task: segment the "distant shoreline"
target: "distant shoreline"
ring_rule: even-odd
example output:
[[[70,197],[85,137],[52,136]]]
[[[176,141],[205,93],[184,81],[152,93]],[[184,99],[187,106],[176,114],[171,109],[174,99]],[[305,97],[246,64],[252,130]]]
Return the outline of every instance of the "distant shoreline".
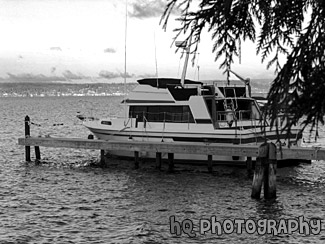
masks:
[[[123,96],[125,92],[124,84],[123,82],[115,83],[102,83],[98,82],[94,83],[74,83],[52,82],[6,82],[2,81],[0,84],[0,97],[52,97],[75,96]],[[271,80],[265,80],[262,79],[258,80],[251,80],[253,92],[258,94],[267,93],[270,85]],[[128,93],[136,87],[137,83],[133,82],[127,82],[126,85],[126,93]],[[212,81],[201,81],[204,83],[214,82]],[[238,81],[230,81],[236,83],[241,83]],[[216,82],[225,82],[220,80],[219,80]]]
[[[5,83],[1,82],[0,85],[0,97],[47,97],[88,96],[120,96],[124,95],[124,83],[92,83],[88,84],[84,83],[82,84],[60,83],[47,83],[35,82],[13,83]],[[126,83],[126,91],[127,93],[135,87],[136,83]]]

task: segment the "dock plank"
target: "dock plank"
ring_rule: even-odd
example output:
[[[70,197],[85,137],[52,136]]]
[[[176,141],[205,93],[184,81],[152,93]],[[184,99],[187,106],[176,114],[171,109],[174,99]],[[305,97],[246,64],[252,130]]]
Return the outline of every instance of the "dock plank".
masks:
[[[241,146],[225,144],[212,144],[196,145],[189,143],[179,143],[157,142],[129,141],[116,141],[94,140],[75,138],[54,138],[32,137],[25,138],[18,138],[18,145],[31,146],[51,147],[64,148],[93,149],[115,150],[138,151],[147,151],[169,153],[186,153],[191,154],[214,155],[227,155],[246,156],[248,155],[254,157],[258,156],[258,146],[242,145]]]
[[[226,155],[251,157],[266,156],[264,155],[259,155],[259,145],[246,145],[224,144],[205,144],[199,145],[188,143],[151,142],[137,141],[116,141],[94,140],[75,138],[56,138],[34,137],[18,138],[18,144],[26,146],[38,146],[45,147],[66,148],[90,149],[111,150],[140,151],[160,152],[165,153],[199,154],[202,155]],[[282,148],[282,151],[277,151],[277,159],[292,159],[315,160],[325,160],[325,148],[306,148],[300,147],[298,148]]]

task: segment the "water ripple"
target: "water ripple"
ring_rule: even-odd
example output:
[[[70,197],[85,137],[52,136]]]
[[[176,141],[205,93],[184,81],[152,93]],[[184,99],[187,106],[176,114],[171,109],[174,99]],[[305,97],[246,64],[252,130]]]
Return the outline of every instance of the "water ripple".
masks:
[[[66,98],[0,98],[0,110],[4,112],[0,119],[1,126],[0,169],[0,243],[217,243],[324,243],[325,237],[324,230],[319,235],[306,237],[298,234],[274,236],[270,235],[260,236],[256,234],[250,235],[246,233],[216,236],[212,234],[198,235],[193,239],[183,234],[180,238],[169,233],[169,217],[173,215],[180,221],[187,218],[192,219],[197,231],[199,219],[216,216],[218,220],[241,218],[264,219],[296,218],[301,215],[308,219],[312,218],[325,219],[325,164],[321,161],[294,167],[278,169],[278,197],[275,201],[254,200],[250,198],[252,180],[246,177],[246,169],[229,167],[215,167],[215,174],[207,174],[205,167],[185,166],[176,166],[177,173],[171,174],[156,170],[151,162],[141,163],[139,170],[134,170],[132,161],[110,159],[110,164],[106,169],[93,167],[100,153],[95,150],[80,150],[41,148],[42,159],[40,164],[24,163],[24,148],[17,145],[17,138],[23,135],[23,120],[25,115],[29,115],[33,121],[43,125],[39,127],[32,127],[32,134],[79,137],[87,138],[89,132],[78,123],[74,116],[81,109],[80,104],[86,102],[96,104],[100,110],[106,110],[109,103],[111,107],[116,108],[121,98],[107,97]],[[322,143],[324,132],[322,127],[321,137],[317,143]],[[62,122],[64,126],[51,126]]]

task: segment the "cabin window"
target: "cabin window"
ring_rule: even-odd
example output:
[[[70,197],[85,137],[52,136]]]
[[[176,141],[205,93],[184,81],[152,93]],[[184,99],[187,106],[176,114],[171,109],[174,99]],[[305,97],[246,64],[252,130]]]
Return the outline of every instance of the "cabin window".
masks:
[[[213,112],[212,114],[212,106],[213,108],[212,103],[213,102],[215,101],[212,99],[205,99],[206,104],[210,115],[212,117]]]
[[[129,115],[130,118],[136,118],[139,120],[137,121],[143,122],[143,118],[147,113],[147,106],[130,106]]]
[[[194,123],[194,119],[189,107],[190,106],[130,106],[129,115],[129,117],[136,118],[137,118],[139,122],[143,122],[144,118],[145,117],[147,121],[152,122],[160,122],[183,123]]]
[[[101,124],[106,125],[112,125],[112,122],[110,121],[101,121]]]

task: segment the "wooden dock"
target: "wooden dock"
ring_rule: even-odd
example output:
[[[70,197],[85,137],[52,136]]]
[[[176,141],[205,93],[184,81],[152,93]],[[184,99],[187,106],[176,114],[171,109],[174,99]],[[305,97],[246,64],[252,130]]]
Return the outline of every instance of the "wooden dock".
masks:
[[[127,151],[173,153],[209,155],[215,155],[226,156],[232,155],[248,157],[255,157],[264,156],[259,154],[259,145],[252,145],[220,144],[214,144],[196,145],[189,143],[178,143],[154,142],[132,141],[114,141],[94,140],[78,138],[56,138],[34,137],[28,137],[24,138],[18,138],[18,145],[61,148],[91,149],[106,150],[120,150]],[[283,147],[281,151],[278,149],[276,155],[278,160],[290,159],[313,160],[325,160],[325,148],[313,147],[293,147],[289,148]]]
[[[156,152],[156,164],[158,169],[161,169],[162,153],[168,153],[168,171],[172,173],[174,165],[174,154],[198,154],[207,156],[207,164],[209,172],[212,172],[213,163],[212,158],[213,155],[227,156],[242,156],[247,158],[246,163],[247,169],[250,174],[252,173],[252,158],[256,158],[255,169],[251,196],[259,199],[262,186],[264,181],[264,198],[276,198],[276,178],[277,160],[284,160],[325,160],[325,148],[314,148],[294,147],[288,148],[284,147],[279,151],[274,143],[265,143],[260,145],[226,144],[208,143],[204,144],[182,143],[131,141],[110,141],[76,138],[60,138],[30,137],[29,116],[25,117],[25,138],[18,138],[18,144],[25,146],[25,157],[26,161],[31,161],[30,154],[30,147],[34,145],[36,161],[41,160],[40,147],[70,148],[83,149],[95,149],[100,150],[101,162],[105,162],[105,150],[112,150],[129,151],[134,152],[135,169],[139,167],[139,152]]]

